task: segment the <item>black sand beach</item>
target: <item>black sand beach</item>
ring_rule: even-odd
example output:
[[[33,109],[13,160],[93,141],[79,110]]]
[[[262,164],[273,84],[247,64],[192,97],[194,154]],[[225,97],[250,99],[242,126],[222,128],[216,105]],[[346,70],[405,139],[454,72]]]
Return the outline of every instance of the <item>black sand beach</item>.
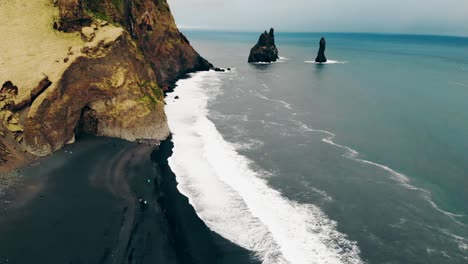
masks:
[[[49,263],[205,263],[254,263],[251,253],[233,244],[210,231],[198,217],[186,198],[178,192],[175,177],[167,163],[167,159],[172,153],[173,143],[169,140],[163,142],[159,148],[150,145],[131,143],[115,139],[86,137],[80,139],[78,143],[68,147],[61,151],[22,171],[20,181],[14,193],[3,195],[2,211],[0,209],[0,263]]]

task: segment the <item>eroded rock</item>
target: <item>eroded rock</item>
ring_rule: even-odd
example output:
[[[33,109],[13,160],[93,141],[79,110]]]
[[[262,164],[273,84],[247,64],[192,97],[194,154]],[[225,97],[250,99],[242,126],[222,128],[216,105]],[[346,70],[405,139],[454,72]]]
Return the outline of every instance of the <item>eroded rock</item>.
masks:
[[[325,38],[322,37],[319,44],[319,49],[318,54],[315,60],[315,62],[319,63],[323,63],[327,62],[327,60],[325,56],[326,42]]]
[[[55,28],[61,31],[68,32],[80,31],[82,27],[91,25],[92,20],[84,11],[84,5],[83,0],[58,0],[57,5],[58,5],[60,18],[59,22],[55,24]]]
[[[81,30],[81,36],[84,41],[88,42],[92,41],[96,34],[94,29],[91,27],[83,27]]]
[[[152,70],[139,55],[128,34],[118,39],[104,52],[100,51],[100,57],[89,53],[87,57],[80,57],[66,70],[56,88],[46,94],[40,96],[34,102],[25,120],[24,129],[24,146],[31,153],[38,156],[47,155],[61,148],[72,139],[78,127],[87,132],[97,135],[123,138],[132,141],[139,139],[154,139],[163,140],[170,134],[163,108],[162,92],[156,84],[156,79]]]
[[[16,86],[15,87],[11,81],[6,81],[2,86],[1,90],[0,91],[1,94],[6,94],[10,95],[15,96],[18,94],[18,88]]]
[[[0,114],[1,128],[0,142],[10,154],[0,169],[13,168],[36,156],[47,155],[72,142],[75,135],[83,132],[132,140],[140,139],[157,140],[165,139],[169,134],[169,130],[164,112],[163,93],[159,87],[169,89],[175,80],[189,72],[209,69],[213,66],[201,57],[191,46],[189,42],[177,28],[166,0],[157,1],[149,0],[119,1],[123,6],[115,5],[116,1],[110,0],[91,1],[81,0],[56,0],[59,16],[53,28],[67,32],[80,32],[87,43],[84,44],[77,33],[70,34],[56,33],[49,23],[55,18],[46,19],[40,34],[28,36],[28,41],[47,41],[51,48],[42,54],[40,49],[33,49],[26,51],[36,55],[27,69],[38,69],[26,77],[18,70],[0,81],[5,82],[0,91]],[[26,2],[28,10],[39,10],[41,19],[56,12],[48,0],[38,0],[38,2]],[[94,13],[104,14],[109,21],[92,21],[88,14]],[[23,14],[30,15],[24,10],[18,10],[18,21]],[[29,28],[36,22],[29,19]],[[42,80],[41,73],[50,77]],[[16,30],[17,34],[22,34],[22,30]],[[50,56],[50,50],[54,51],[54,56]],[[41,80],[37,86],[31,85]],[[12,80],[16,85],[5,80]],[[3,49],[9,51],[8,46]]]
[[[265,62],[269,63],[274,62],[279,58],[278,54],[278,50],[275,44],[274,30],[272,27],[269,32],[265,31],[260,37],[257,44],[252,48],[249,56],[248,61],[250,63]]]

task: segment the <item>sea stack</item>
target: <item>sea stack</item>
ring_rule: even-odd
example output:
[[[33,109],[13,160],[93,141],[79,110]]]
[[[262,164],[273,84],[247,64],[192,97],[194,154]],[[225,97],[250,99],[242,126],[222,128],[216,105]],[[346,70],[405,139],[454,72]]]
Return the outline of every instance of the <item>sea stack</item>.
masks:
[[[265,62],[268,63],[275,62],[279,58],[278,54],[278,50],[275,44],[274,30],[272,27],[269,32],[265,31],[260,37],[258,42],[251,50],[248,60],[249,63]]]
[[[320,41],[320,45],[317,57],[316,56],[315,62],[320,63],[328,62],[325,56],[326,42],[325,38],[322,37]]]

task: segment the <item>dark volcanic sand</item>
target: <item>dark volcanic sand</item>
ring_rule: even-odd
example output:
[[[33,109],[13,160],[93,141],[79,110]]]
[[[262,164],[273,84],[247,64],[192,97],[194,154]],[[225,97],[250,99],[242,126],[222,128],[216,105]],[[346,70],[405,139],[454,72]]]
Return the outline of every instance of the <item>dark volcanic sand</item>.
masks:
[[[167,159],[172,153],[172,144],[170,140],[163,142],[157,151],[154,146],[136,144],[114,139],[87,137],[80,140],[78,144],[72,145],[22,172],[21,183],[8,206],[0,209],[0,264],[63,263],[169,263],[255,263],[249,252],[233,244],[210,231],[198,217],[186,198],[178,192],[174,175],[167,164]],[[139,199],[148,200],[148,207],[140,206]]]

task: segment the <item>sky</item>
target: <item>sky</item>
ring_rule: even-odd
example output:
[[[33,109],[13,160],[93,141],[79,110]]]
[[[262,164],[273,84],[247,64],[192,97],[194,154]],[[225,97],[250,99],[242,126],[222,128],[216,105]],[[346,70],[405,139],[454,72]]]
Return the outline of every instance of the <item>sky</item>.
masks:
[[[245,31],[260,31],[274,26],[277,31],[300,32],[361,32],[384,33],[427,34],[468,36],[468,0],[311,0],[168,0],[169,4],[179,26],[183,29],[203,29]]]

